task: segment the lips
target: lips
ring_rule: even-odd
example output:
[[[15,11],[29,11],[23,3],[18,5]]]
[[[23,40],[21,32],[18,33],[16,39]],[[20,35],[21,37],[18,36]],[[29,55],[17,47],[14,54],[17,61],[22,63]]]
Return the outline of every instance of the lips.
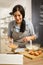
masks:
[[[20,21],[18,19],[15,21]]]

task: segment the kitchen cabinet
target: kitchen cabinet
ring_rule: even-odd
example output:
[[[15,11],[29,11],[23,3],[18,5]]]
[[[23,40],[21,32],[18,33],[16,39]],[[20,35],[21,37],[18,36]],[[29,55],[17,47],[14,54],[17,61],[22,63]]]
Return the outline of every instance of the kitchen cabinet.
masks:
[[[36,33],[38,37],[36,41],[41,44],[42,47],[43,45],[43,0],[32,0],[32,21],[35,29],[35,33]]]

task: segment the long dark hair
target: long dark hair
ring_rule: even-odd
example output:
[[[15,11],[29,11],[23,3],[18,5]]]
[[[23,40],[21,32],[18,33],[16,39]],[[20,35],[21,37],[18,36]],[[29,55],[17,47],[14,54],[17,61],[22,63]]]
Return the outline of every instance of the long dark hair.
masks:
[[[20,32],[24,33],[22,32],[24,32],[26,27],[25,21],[24,19],[21,23],[20,30]]]
[[[24,19],[25,15],[25,11],[22,5],[16,5],[15,7],[14,5],[12,12],[8,13],[11,15],[13,15],[17,10],[20,11],[20,12],[22,15]]]

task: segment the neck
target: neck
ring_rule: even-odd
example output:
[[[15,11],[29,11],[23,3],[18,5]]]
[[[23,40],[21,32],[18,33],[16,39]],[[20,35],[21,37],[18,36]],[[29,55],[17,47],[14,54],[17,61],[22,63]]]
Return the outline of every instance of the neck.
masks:
[[[16,24],[17,26],[21,26],[21,24]]]

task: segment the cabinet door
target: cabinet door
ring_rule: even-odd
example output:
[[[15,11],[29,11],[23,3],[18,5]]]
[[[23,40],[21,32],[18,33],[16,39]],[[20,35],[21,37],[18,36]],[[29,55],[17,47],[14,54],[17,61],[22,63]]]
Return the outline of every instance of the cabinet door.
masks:
[[[38,38],[37,43],[38,41],[41,45],[42,47],[43,45],[43,29],[42,31],[43,27],[43,0],[32,0],[32,20],[35,30],[35,31],[38,36]]]

